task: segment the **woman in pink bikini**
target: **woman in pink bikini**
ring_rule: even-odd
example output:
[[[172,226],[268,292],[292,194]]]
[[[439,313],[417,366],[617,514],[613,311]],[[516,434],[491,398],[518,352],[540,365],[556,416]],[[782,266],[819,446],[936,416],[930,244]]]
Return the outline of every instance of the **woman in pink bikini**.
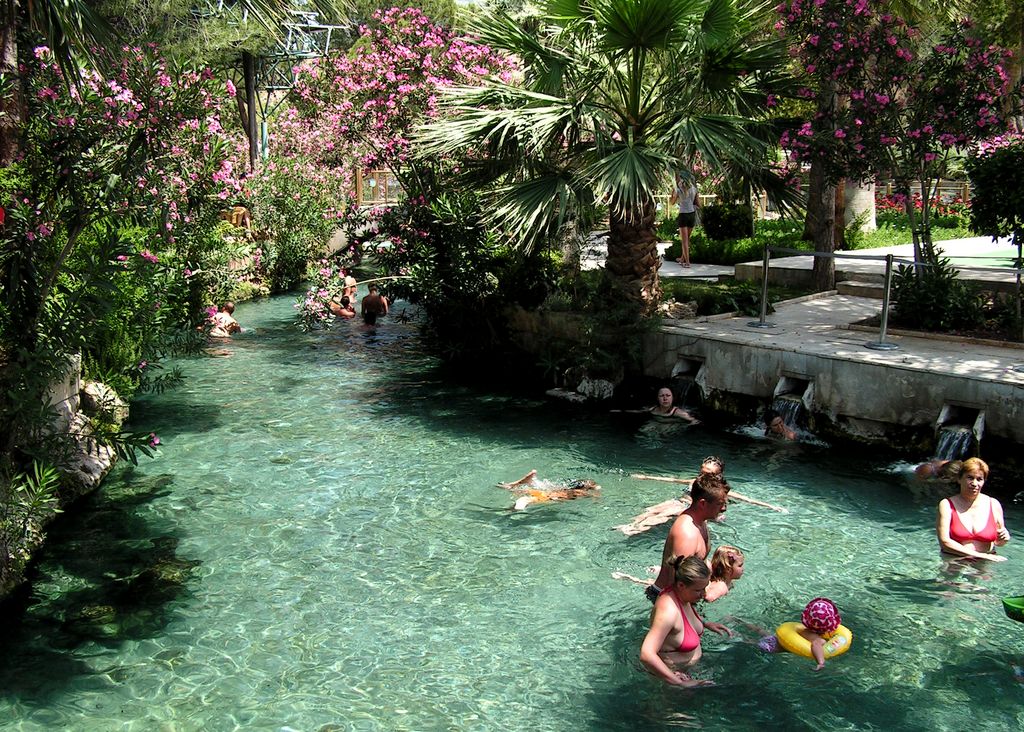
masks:
[[[657,597],[651,617],[651,626],[641,646],[640,661],[649,671],[672,685],[691,687],[711,685],[710,681],[696,680],[678,669],[690,667],[701,658],[701,636],[706,628],[718,634],[731,636],[732,632],[722,624],[701,620],[693,605],[701,599],[710,580],[710,571],[706,563],[697,556],[669,558],[668,564],[673,567],[675,582]]]
[[[960,491],[958,495],[945,499],[939,504],[936,529],[941,551],[945,554],[1004,562],[1006,558],[993,553],[995,547],[1005,545],[1011,538],[1005,526],[1002,508],[998,500],[980,493],[989,473],[989,466],[979,458],[971,458],[963,462],[956,476]]]

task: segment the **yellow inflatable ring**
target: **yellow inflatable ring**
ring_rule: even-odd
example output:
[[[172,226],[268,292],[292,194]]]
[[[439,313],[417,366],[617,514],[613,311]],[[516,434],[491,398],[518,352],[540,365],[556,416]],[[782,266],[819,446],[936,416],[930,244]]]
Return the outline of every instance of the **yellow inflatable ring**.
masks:
[[[805,627],[800,622],[788,622],[782,624],[776,629],[775,633],[781,647],[791,653],[813,659],[811,651],[811,643],[797,631]],[[824,648],[824,657],[828,659],[836,657],[848,651],[852,644],[852,632],[843,625],[839,625],[833,636],[826,641]]]

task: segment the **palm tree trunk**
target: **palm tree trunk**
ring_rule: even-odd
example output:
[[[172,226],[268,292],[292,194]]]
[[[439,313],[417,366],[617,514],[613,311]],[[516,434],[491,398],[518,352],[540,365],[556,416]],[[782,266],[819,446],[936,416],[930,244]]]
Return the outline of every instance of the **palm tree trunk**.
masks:
[[[656,209],[653,200],[641,205],[639,217],[612,210],[609,215],[610,227],[606,273],[619,297],[636,307],[638,316],[647,316],[655,313],[660,303],[661,291],[658,274],[661,262],[656,245]]]

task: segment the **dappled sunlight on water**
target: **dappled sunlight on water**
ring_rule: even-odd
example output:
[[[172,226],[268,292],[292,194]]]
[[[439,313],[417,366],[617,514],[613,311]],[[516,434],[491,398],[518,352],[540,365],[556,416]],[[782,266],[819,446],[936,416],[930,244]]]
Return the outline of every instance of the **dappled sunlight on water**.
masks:
[[[348,322],[328,333],[300,333],[287,298],[241,305],[235,315],[250,331],[220,347],[221,357],[185,361],[185,387],[145,401],[135,409],[134,427],[162,435],[159,458],[119,470],[98,495],[56,527],[24,614],[7,622],[0,713],[2,729],[530,730],[703,729],[1014,729],[1024,726],[1021,688],[1011,666],[1024,663],[1024,627],[1004,618],[999,597],[1024,592],[1024,522],[1019,508],[1007,506],[1008,527],[1021,536],[1003,551],[1011,561],[986,567],[947,566],[939,559],[932,527],[938,494],[916,492],[905,471],[872,454],[811,444],[783,445],[755,435],[710,432],[701,427],[643,425],[518,395],[493,394],[445,382],[420,351],[412,327],[384,321],[374,334]],[[628,539],[610,527],[677,493],[676,485],[632,479],[630,473],[689,476],[708,453],[725,457],[729,482],[746,495],[787,507],[788,515],[734,502],[712,537],[739,546],[747,555],[746,574],[730,595],[703,610],[711,619],[736,618],[734,640],[705,635],[705,656],[694,675],[717,682],[714,688],[679,692],[642,673],[636,659],[650,608],[636,585],[611,578],[613,570],[643,576],[659,556],[668,525]],[[834,598],[855,638],[852,650],[817,673],[806,659],[756,651],[757,630],[798,618],[804,602],[820,594]],[[514,496],[494,485],[533,470],[548,479],[593,478],[603,487],[597,497],[510,510]]]

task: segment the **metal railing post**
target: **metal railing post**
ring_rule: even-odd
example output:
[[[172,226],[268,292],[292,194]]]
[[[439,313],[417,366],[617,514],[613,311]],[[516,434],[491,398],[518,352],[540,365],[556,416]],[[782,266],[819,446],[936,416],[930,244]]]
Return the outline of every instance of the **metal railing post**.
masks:
[[[760,317],[758,321],[752,321],[748,322],[748,327],[767,328],[775,327],[774,324],[766,322],[767,309],[768,305],[768,285],[769,271],[770,249],[769,245],[765,243],[762,265],[762,285],[761,300]]]
[[[893,254],[887,254],[884,286],[879,339],[876,343],[872,341],[865,344],[868,348],[876,350],[895,350],[900,347],[893,343],[886,341],[890,299],[893,258]]]

